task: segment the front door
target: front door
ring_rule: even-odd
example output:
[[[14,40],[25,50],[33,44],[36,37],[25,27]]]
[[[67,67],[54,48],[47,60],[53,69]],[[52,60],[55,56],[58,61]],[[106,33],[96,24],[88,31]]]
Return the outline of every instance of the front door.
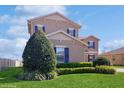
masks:
[[[95,55],[91,54],[89,54],[88,57],[88,62],[92,62],[95,58]]]

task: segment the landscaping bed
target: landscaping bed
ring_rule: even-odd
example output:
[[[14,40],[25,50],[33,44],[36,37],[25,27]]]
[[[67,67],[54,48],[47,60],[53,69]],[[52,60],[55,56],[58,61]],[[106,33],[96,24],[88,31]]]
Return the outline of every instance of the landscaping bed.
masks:
[[[69,74],[85,73],[98,73],[111,74],[115,74],[116,71],[115,71],[114,67],[110,66],[99,66],[93,67],[93,62],[78,62],[76,63],[61,63],[57,64],[57,70],[56,70],[58,74],[58,75]]]
[[[70,63],[66,64],[64,63],[58,66],[60,67],[56,68],[56,73],[57,71],[58,77],[56,78],[51,80],[35,81],[23,80],[19,80],[17,77],[24,72],[22,68],[9,68],[8,70],[2,71],[0,73],[0,87],[27,87],[25,88],[32,87],[37,87],[48,88],[52,87],[54,88],[58,87],[63,88],[69,87],[67,88],[76,87],[74,88],[79,87],[77,88],[85,87],[89,88],[90,87],[124,87],[124,82],[122,82],[122,78],[124,78],[124,74],[123,73],[119,73],[115,74],[115,72],[116,72],[114,68],[110,66],[98,66],[94,67],[92,66],[92,62],[82,62],[78,63]],[[113,82],[114,80],[114,84]],[[118,82],[115,82],[116,81]],[[118,83],[119,82],[121,83]],[[118,85],[119,84],[121,85]]]
[[[10,69],[0,72],[0,87],[12,87],[16,88],[14,87],[23,88],[124,88],[124,73],[108,74],[91,73],[75,74],[61,75],[56,78],[51,80],[39,81],[29,81],[17,80],[16,77],[17,76],[21,73],[23,72],[22,68],[10,68]]]

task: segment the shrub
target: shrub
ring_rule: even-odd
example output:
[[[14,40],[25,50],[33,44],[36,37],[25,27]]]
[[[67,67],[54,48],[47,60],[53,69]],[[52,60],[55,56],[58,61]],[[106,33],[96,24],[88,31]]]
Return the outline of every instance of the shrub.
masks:
[[[115,71],[114,67],[110,66],[96,66],[95,71],[96,69],[96,73],[100,73],[111,74],[115,74],[116,70]]]
[[[93,65],[93,63],[91,62],[76,62],[72,63],[59,63],[57,64],[57,68],[69,68],[82,67],[92,67]]]
[[[54,51],[51,47],[51,43],[50,42],[47,38],[42,31],[38,31],[36,32],[32,35],[28,41],[23,53],[23,65],[24,71],[26,74],[24,75],[27,79],[28,77],[32,79],[30,80],[34,80],[31,78],[34,78],[36,74],[36,76],[42,78],[42,76],[46,79],[50,78],[49,77],[48,75],[52,76],[48,73],[54,72],[52,71],[55,71],[56,67],[56,63],[57,63]]]
[[[95,68],[93,67],[85,67],[81,68],[63,68],[57,69],[57,71],[58,75],[69,74],[83,73],[95,73]]]
[[[97,57],[93,62],[93,66],[108,65],[110,65],[110,61],[106,58],[104,57]]]
[[[71,74],[84,73],[98,73],[111,74],[115,74],[115,72],[116,72],[114,68],[110,66],[98,66],[96,67],[87,67],[73,68],[60,68],[56,70],[59,76],[60,75],[67,74]]]

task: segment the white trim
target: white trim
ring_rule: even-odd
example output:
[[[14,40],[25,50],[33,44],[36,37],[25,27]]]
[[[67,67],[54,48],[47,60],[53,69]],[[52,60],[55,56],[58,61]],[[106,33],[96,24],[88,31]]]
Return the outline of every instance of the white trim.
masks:
[[[75,30],[75,28],[68,27],[70,28],[67,29],[71,30]]]
[[[55,45],[55,47],[65,48],[67,46],[61,45]]]
[[[37,24],[34,26],[43,27],[45,25]]]
[[[99,52],[97,51],[89,51],[87,52],[83,52],[89,54],[95,54]]]
[[[88,46],[88,44],[82,41],[81,41],[78,39],[68,34],[61,30],[57,31],[46,35],[47,37],[48,35],[48,37],[58,33],[61,33],[77,41],[81,43],[86,46]]]

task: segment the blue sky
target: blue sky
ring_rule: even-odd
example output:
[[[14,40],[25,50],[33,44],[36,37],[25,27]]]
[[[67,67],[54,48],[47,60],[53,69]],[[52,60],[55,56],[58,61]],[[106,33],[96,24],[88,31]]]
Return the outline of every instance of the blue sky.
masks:
[[[61,13],[72,20],[82,25],[82,27],[80,30],[80,35],[83,36],[93,35],[97,36],[100,40],[100,52],[107,51],[121,47],[123,47],[124,45],[124,6],[85,6],[87,5],[81,6],[11,6],[2,6],[1,4],[0,9],[0,53],[0,57],[19,59],[21,58],[22,53],[25,46],[25,42],[28,40],[29,36],[27,31],[27,27],[26,20],[30,18],[58,11],[59,12]]]

